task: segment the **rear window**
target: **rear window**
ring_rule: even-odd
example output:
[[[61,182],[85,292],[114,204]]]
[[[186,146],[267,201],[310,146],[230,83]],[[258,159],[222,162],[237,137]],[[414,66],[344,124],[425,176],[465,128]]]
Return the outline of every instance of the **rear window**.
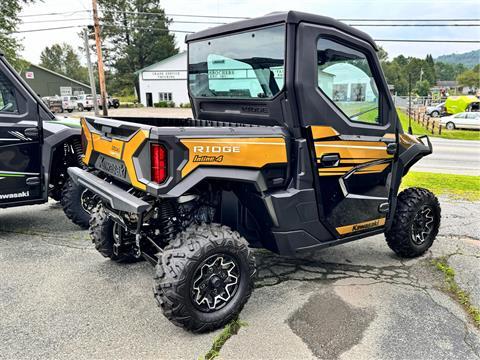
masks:
[[[272,98],[283,89],[284,79],[285,26],[279,25],[249,31],[231,35],[193,42],[189,44],[189,86],[191,94],[195,97],[260,98]]]

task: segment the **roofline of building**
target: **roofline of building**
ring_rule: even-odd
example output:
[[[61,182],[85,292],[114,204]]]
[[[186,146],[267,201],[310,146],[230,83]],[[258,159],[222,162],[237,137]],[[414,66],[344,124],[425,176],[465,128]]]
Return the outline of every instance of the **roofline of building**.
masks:
[[[159,64],[166,62],[166,61],[184,54],[186,54],[187,51],[183,51],[176,54],[162,60],[150,65],[139,70],[135,71],[135,74],[139,74]]]
[[[36,67],[42,70],[46,71],[50,73],[68,80],[72,82],[76,83],[85,87],[90,88],[90,90],[92,90],[90,85],[85,84],[81,82],[68,77],[64,75],[51,70],[41,66],[40,65],[30,64],[31,67]]]

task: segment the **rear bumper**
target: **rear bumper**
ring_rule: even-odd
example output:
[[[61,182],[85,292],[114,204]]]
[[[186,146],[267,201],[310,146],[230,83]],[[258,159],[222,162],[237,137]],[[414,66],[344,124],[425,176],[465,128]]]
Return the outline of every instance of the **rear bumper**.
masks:
[[[150,204],[136,197],[115,185],[109,183],[86,171],[76,167],[70,167],[68,170],[69,175],[74,182],[93,192],[105,201],[111,209],[126,212],[139,214],[145,212],[150,206]]]

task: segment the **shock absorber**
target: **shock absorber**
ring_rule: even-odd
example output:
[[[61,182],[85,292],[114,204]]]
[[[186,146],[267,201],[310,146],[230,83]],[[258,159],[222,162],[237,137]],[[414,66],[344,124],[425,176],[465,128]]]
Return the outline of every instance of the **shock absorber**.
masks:
[[[83,167],[84,166],[82,157],[83,153],[81,141],[79,139],[75,138],[73,138],[72,141],[72,146],[76,160],[78,161],[78,165],[79,167]]]
[[[158,210],[158,219],[157,221],[159,233],[158,235],[163,243],[167,243],[173,240],[179,230],[179,223],[174,205],[168,201],[163,201],[159,203]]]

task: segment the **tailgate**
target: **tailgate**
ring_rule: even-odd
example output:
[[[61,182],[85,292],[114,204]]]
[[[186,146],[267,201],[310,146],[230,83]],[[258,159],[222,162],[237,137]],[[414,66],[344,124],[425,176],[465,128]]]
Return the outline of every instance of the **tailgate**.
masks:
[[[142,174],[141,167],[134,165],[138,160],[138,156],[147,143],[150,132],[149,126],[117,121],[108,119],[90,118],[82,118],[81,122],[82,130],[82,141],[84,149],[84,156],[83,160],[86,165],[102,171],[122,181],[130,184],[139,189],[146,190],[147,177]]]
[[[231,172],[238,168],[251,169],[262,169],[267,184],[281,185],[287,178],[289,146],[287,131],[280,127],[233,127],[210,123],[206,126],[193,127],[169,126],[154,126],[112,119],[88,117],[82,119],[82,141],[84,149],[84,163],[136,188],[157,195],[166,195],[175,186],[187,178],[198,177],[197,169],[203,168],[212,172],[206,174],[202,172],[206,177],[218,178],[218,170],[214,173],[213,168]],[[152,169],[159,170],[156,161],[160,158],[154,153],[159,146],[164,150],[161,160],[162,171],[166,173],[161,183],[152,181]]]

